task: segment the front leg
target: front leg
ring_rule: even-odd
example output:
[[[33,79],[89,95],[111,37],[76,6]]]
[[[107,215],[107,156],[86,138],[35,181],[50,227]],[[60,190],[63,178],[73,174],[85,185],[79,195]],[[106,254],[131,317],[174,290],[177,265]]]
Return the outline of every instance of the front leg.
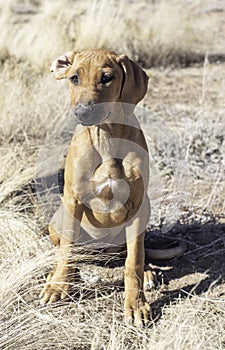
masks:
[[[145,232],[142,227],[145,226],[145,214],[147,211],[148,204],[146,201],[146,207],[144,204],[140,214],[133,221],[132,225],[126,229],[127,251],[127,258],[125,264],[125,301],[124,305],[125,315],[125,321],[130,323],[134,321],[134,324],[137,325],[147,324],[151,315],[151,310],[150,306],[147,302],[143,291],[144,269],[144,260],[145,256],[144,249],[144,240]]]
[[[80,227],[80,223],[82,216],[83,211],[81,206],[76,202],[71,201],[70,206],[62,204],[61,209],[56,214],[55,221],[58,225],[54,226],[54,222],[51,223],[51,230],[55,230],[55,235],[58,234],[58,245],[56,248],[56,265],[52,273],[49,274],[47,282],[40,294],[41,301],[39,302],[43,305],[49,303],[50,304],[67,297],[71,288],[74,277],[75,271],[75,265],[73,256],[72,252],[74,237],[79,235]],[[56,229],[60,229],[59,231]]]

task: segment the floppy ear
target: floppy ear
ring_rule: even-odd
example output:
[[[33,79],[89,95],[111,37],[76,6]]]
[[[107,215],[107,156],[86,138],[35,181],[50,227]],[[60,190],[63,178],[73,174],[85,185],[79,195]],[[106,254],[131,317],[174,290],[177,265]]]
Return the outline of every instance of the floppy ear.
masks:
[[[52,62],[52,64],[50,68],[50,70],[56,78],[57,79],[62,79],[66,77],[65,72],[66,74],[67,69],[72,65],[75,55],[75,52],[71,52],[73,51],[69,52],[68,52],[61,56],[60,56]]]
[[[123,83],[121,91],[121,102],[137,105],[136,104],[143,99],[146,93],[148,84],[148,77],[146,73],[142,70],[140,66],[130,59],[125,55],[120,55],[118,62],[123,71],[123,77],[124,75]]]

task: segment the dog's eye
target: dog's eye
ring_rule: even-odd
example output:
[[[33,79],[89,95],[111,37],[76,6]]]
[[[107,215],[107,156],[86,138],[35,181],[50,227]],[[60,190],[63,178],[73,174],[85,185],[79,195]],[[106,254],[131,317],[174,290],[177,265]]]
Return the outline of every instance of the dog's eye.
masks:
[[[76,74],[69,78],[69,79],[74,85],[78,85],[79,83],[79,78],[78,74]]]
[[[108,74],[104,73],[101,78],[101,84],[106,84],[113,80],[113,76],[107,73]]]

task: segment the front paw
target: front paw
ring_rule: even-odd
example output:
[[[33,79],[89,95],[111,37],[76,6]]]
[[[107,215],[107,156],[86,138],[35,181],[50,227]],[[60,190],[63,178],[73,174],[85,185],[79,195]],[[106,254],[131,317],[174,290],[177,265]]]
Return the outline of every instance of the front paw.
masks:
[[[133,294],[133,292],[130,296],[129,294],[125,297],[124,308],[124,312],[125,322],[130,323],[134,323],[135,326],[143,326],[143,322],[146,327],[149,323],[152,317],[152,313],[151,308],[147,301],[146,300],[144,295],[143,292],[141,292],[137,294]]]
[[[47,281],[39,296],[41,305],[50,304],[57,302],[57,301],[65,299],[68,296],[72,286],[72,278],[66,273],[62,273],[60,274],[53,270],[47,277]]]
[[[156,288],[158,282],[156,272],[147,268],[146,268],[144,272],[144,281],[143,283],[144,291],[149,291]]]

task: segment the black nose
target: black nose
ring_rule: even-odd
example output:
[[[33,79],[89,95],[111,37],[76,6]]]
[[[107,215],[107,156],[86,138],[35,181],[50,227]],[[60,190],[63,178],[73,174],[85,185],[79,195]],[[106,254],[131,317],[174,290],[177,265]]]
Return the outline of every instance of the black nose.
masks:
[[[91,113],[93,109],[93,105],[89,104],[89,105],[80,104],[76,106],[74,110],[74,114],[80,119],[81,119],[86,116],[90,114]]]
[[[100,104],[89,103],[88,105],[80,104],[76,105],[74,110],[74,114],[77,121],[77,122],[87,126],[93,125],[105,119],[110,113],[109,112],[106,116],[106,113],[102,105]]]

